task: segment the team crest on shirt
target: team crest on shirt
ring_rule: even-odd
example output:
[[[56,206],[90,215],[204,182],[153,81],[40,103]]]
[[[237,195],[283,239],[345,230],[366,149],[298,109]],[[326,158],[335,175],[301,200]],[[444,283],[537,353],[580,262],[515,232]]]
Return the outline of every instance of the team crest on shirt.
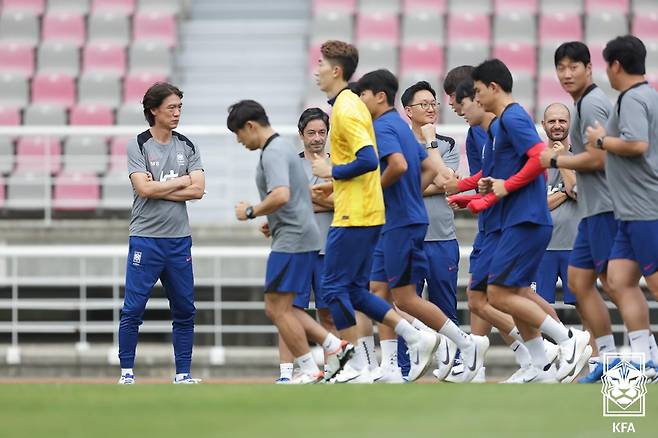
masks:
[[[178,152],[177,155],[177,163],[180,165],[184,165],[185,163],[185,157],[183,153],[182,152]]]

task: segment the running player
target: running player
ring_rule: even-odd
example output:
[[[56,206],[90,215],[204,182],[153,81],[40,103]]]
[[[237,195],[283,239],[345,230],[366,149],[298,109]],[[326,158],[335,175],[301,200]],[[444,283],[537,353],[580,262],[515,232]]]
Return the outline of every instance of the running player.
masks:
[[[621,93],[605,128],[599,120],[586,129],[588,143],[606,152],[606,170],[614,212],[619,224],[608,266],[608,279],[613,289],[621,294],[634,293],[638,288],[640,276],[644,276],[654,297],[658,297],[658,93],[645,79],[646,49],[642,41],[631,35],[618,37],[608,42],[603,52],[603,56],[607,64],[607,73],[611,86]],[[625,318],[632,352],[645,353],[647,376],[656,375],[648,369],[658,364],[658,352],[655,339],[647,327],[633,329]],[[644,297],[638,298],[636,305],[645,307]]]
[[[330,146],[331,166],[320,156],[312,163],[313,173],[322,178],[333,177],[333,184],[318,185],[315,189],[325,194],[334,192],[334,218],[327,237],[323,290],[336,327],[344,338],[356,343],[358,335],[356,325],[355,310],[359,310],[369,317],[394,329],[396,333],[404,338],[414,359],[409,376],[410,381],[419,378],[425,371],[437,346],[437,339],[435,335],[418,330],[397,314],[387,302],[369,292],[368,285],[373,249],[378,239],[385,219],[384,206],[372,119],[365,104],[348,88],[347,83],[357,67],[358,51],[352,44],[333,40],[324,43],[321,48],[321,56],[318,61],[317,82],[320,89],[326,93],[333,108],[331,117]],[[367,362],[363,346],[357,346],[354,356],[335,380],[339,383],[357,380],[370,381]]]
[[[253,100],[244,100],[230,106],[226,126],[248,150],[261,150],[256,177],[261,202],[254,205],[241,201],[234,207],[237,219],[243,221],[267,215],[268,230],[272,237],[272,251],[268,257],[265,286],[265,312],[274,323],[302,372],[290,382],[299,384],[316,383],[323,379],[324,373],[319,370],[310,352],[307,337],[322,345],[327,356],[328,374],[333,375],[340,371],[353,352],[353,346],[346,341],[342,341],[321,326],[303,310],[292,306],[296,294],[305,292],[308,288],[321,244],[320,232],[313,216],[313,210],[308,181],[301,161],[294,152],[291,146],[274,131],[262,106]]]
[[[170,303],[173,322],[173,341],[176,369],[175,383],[190,384],[199,383],[190,374],[193,345],[195,316],[193,271],[191,257],[191,231],[185,201],[203,198],[205,179],[199,150],[188,138],[174,131],[180,121],[183,93],[176,87],[167,83],[156,83],[147,90],[142,101],[145,117],[150,127],[130,142],[127,147],[129,176],[133,187],[134,196],[130,224],[129,251],[126,272],[125,296],[119,327],[119,356],[121,367],[120,385],[135,383],[133,368],[139,327],[142,323],[146,305],[155,282],[160,279]]]

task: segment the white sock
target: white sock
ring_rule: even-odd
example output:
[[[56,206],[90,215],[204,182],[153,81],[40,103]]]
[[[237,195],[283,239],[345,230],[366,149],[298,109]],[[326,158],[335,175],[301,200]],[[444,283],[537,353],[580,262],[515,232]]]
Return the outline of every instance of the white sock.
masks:
[[[655,335],[651,335],[649,338],[650,343],[649,348],[650,346],[651,359],[654,363],[654,365],[658,366],[658,347],[656,343]]]
[[[177,373],[175,377],[176,380],[179,381],[184,379],[185,377],[190,375],[190,373]]]
[[[403,338],[407,344],[417,342],[420,337],[419,331],[415,328],[408,322],[406,320],[402,319],[394,328],[396,334],[397,334]]]
[[[589,373],[593,372],[597,365],[600,360],[599,357],[591,357],[588,362],[589,372]]]
[[[397,367],[397,357],[398,341],[394,339],[389,340],[380,340],[380,344],[382,356],[382,360],[381,361],[382,367],[386,367],[393,363]]]
[[[300,368],[303,373],[313,376],[319,374],[319,369],[313,357],[311,351],[295,359]]]
[[[524,341],[517,327],[515,326],[507,335],[518,341],[522,343],[524,342]]]
[[[354,369],[358,371],[362,370],[368,366],[367,357],[366,359],[365,349],[361,343],[355,347],[354,355],[350,360],[351,365]]]
[[[378,364],[375,351],[375,344],[373,336],[366,336],[358,339],[358,344],[363,346],[366,357],[367,362],[370,370],[377,368]]]
[[[331,333],[328,333],[325,339],[322,344],[324,351],[329,354],[334,353],[340,348],[341,344],[341,340],[337,337]]]
[[[280,366],[280,378],[284,379],[282,378],[292,379],[293,371],[293,363],[281,363]]]
[[[472,341],[471,337],[460,329],[455,323],[448,319],[441,329],[440,328],[439,333],[447,337],[453,341],[461,349],[465,348],[471,345]]]
[[[595,340],[600,358],[606,353],[612,353],[616,352],[616,349],[614,339],[614,337],[611,333],[610,335],[606,335],[596,338]]]
[[[545,319],[539,327],[542,332],[549,336],[558,343],[562,343],[569,340],[569,330],[563,325],[551,317],[547,315]]]
[[[529,367],[532,363],[531,357],[529,352],[525,345],[517,340],[516,340],[509,346],[514,353],[517,363],[523,368]]]
[[[134,375],[133,370],[132,368],[121,368],[121,375],[129,374]]]
[[[525,346],[526,346],[531,358],[532,364],[536,367],[542,370],[548,364],[548,360],[543,340],[544,339],[540,336],[525,342]]]
[[[631,349],[632,353],[645,353],[645,361],[650,360],[650,353],[649,349],[650,339],[650,332],[647,328],[642,330],[638,330],[628,333]]]
[[[422,331],[426,331],[435,333],[435,330],[434,330],[428,326],[418,319],[415,318],[411,323],[412,326],[417,329]]]

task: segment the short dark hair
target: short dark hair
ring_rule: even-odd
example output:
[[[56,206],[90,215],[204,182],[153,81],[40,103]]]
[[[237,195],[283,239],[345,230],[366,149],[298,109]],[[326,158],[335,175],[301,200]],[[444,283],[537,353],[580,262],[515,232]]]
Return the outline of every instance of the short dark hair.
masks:
[[[357,86],[360,92],[367,90],[369,90],[376,94],[380,92],[385,92],[387,103],[391,106],[393,106],[395,101],[395,96],[398,90],[398,81],[394,74],[388,70],[384,69],[380,69],[366,73],[360,78]]]
[[[165,99],[171,95],[176,95],[182,99],[183,97],[183,92],[175,86],[166,82],[156,82],[146,91],[142,100],[144,116],[150,127],[155,125],[155,117],[150,111],[159,107]]]
[[[449,71],[446,76],[443,83],[443,87],[446,94],[450,95],[455,92],[458,85],[465,79],[471,76],[474,69],[474,67],[470,65],[464,65],[453,68]]]
[[[358,64],[359,56],[357,48],[353,45],[342,41],[334,40],[329,40],[322,44],[321,49],[320,48],[322,56],[328,60],[333,65],[337,64],[342,68],[343,78],[347,82],[354,73]]]
[[[456,89],[455,94],[456,94],[455,99],[458,104],[461,104],[463,98],[469,98],[474,101],[475,97],[474,83],[471,78],[467,78],[458,85]]]
[[[646,72],[645,64],[646,58],[646,48],[643,42],[637,37],[629,35],[619,36],[614,39],[609,41],[603,51],[603,57],[609,66],[615,61],[619,62],[626,73],[634,75],[644,75]]]
[[[322,120],[325,125],[327,130],[329,130],[330,123],[329,122],[329,117],[324,111],[316,107],[305,109],[301,114],[297,125],[299,133],[302,134],[304,130],[309,123],[314,120]]]
[[[227,127],[231,132],[235,133],[243,127],[249,121],[255,122],[264,127],[270,126],[268,117],[263,107],[257,102],[253,100],[242,100],[228,107]]]
[[[581,62],[586,66],[591,63],[591,58],[589,49],[585,44],[579,41],[572,41],[570,42],[566,42],[560,45],[556,50],[554,54],[554,63],[556,67],[565,58],[567,58],[574,62]]]
[[[411,104],[416,93],[424,90],[429,91],[436,100],[436,92],[427,81],[419,81],[406,89],[403,93],[401,97],[401,101],[403,106],[407,106]]]
[[[508,68],[500,59],[495,58],[484,61],[473,70],[472,77],[473,81],[479,81],[488,86],[492,83],[498,84],[503,91],[511,94],[513,86],[513,79],[510,71]]]

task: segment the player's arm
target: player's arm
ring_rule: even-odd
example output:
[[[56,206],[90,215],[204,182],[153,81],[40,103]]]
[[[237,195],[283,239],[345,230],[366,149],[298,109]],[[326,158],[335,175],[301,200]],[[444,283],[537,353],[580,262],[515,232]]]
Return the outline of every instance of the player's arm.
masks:
[[[633,157],[643,155],[649,149],[649,120],[646,105],[635,97],[631,95],[622,100],[619,115],[618,125],[619,137],[606,136],[606,128],[597,121],[591,126],[587,127],[587,136],[588,140],[591,145],[620,156]]]
[[[402,153],[397,152],[388,155],[383,158],[387,163],[387,167],[381,175],[381,184],[382,188],[386,188],[398,181],[407,170],[408,166],[407,162]]]
[[[605,152],[588,147],[587,146],[585,151],[574,155],[556,155],[556,161],[557,167],[561,169],[567,169],[580,172],[591,172],[601,170],[603,170],[605,166]],[[548,151],[543,154],[547,154],[549,162],[553,155],[552,151]],[[549,164],[545,163],[545,167],[549,167]]]
[[[550,193],[547,198],[548,207],[551,211],[558,207],[568,199],[568,195],[564,192],[557,191],[559,192]]]
[[[184,188],[176,191],[162,198],[171,201],[185,201],[197,199],[201,199],[204,195],[205,189],[205,176],[203,170],[197,170],[190,172],[189,176],[191,180],[191,184]]]
[[[564,169],[559,169],[560,174],[563,180],[565,189],[566,195],[571,198],[576,199],[576,194],[574,188],[576,185],[576,176],[574,170]]]
[[[153,199],[164,199],[171,194],[179,190],[183,190],[184,189],[192,184],[191,177],[187,175],[162,181],[153,181],[149,173],[145,171],[143,172],[134,172],[130,174],[130,179],[134,189],[138,196],[142,198]]]
[[[284,206],[290,200],[290,191],[288,186],[278,186],[271,190],[261,202],[255,205],[251,206],[252,210],[252,218],[267,215],[275,212]],[[246,220],[251,217],[247,217],[247,210],[250,206],[246,201],[240,201],[235,207],[235,213],[238,220]]]
[[[327,196],[320,190],[314,190],[315,186],[311,186],[311,196],[313,204],[314,212],[326,212],[334,210],[334,202],[333,193],[331,193]]]
[[[428,156],[425,159],[421,161],[421,189],[424,193],[430,185],[435,185],[432,183],[436,180],[437,174],[437,169],[434,160]]]
[[[627,141],[617,137],[603,136],[603,142],[602,149],[617,154],[617,155],[631,157],[643,155],[648,149],[648,142],[640,141]]]

